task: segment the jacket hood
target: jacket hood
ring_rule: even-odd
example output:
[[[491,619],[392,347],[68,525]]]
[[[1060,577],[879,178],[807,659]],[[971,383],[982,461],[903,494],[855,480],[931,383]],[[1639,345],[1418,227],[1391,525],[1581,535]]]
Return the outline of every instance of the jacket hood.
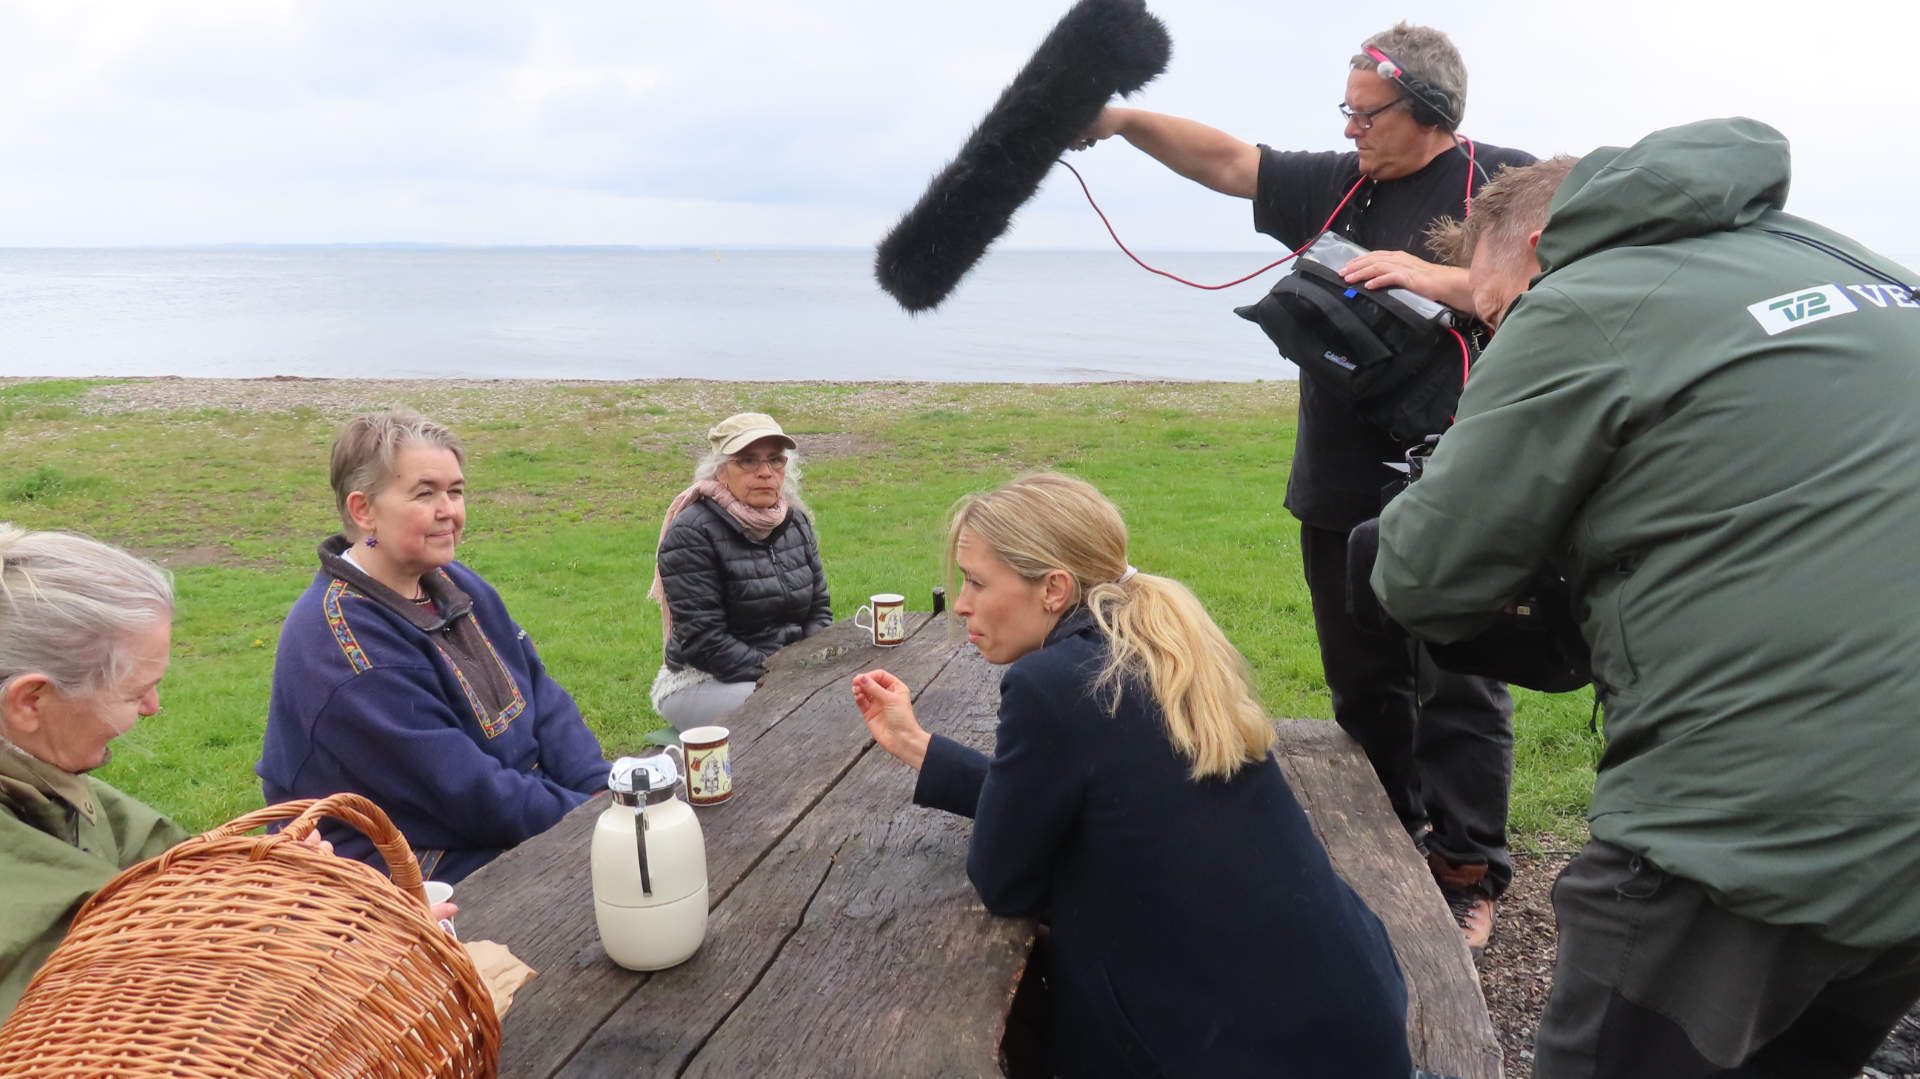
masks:
[[[1750,224],[1766,211],[1784,208],[1790,177],[1790,155],[1786,137],[1768,125],[1745,117],[1700,121],[1654,132],[1629,148],[1603,147],[1585,156],[1558,189],[1536,251],[1543,271],[1549,273],[1592,253],[1614,247],[1653,245]]]

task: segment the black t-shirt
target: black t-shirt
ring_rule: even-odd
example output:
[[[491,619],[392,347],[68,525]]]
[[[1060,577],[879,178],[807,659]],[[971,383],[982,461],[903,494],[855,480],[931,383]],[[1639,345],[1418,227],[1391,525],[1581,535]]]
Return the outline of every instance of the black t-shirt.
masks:
[[[1404,447],[1357,414],[1352,403],[1303,373],[1297,438],[1285,505],[1298,518],[1311,526],[1344,531],[1379,512],[1381,489],[1398,475],[1384,463],[1400,459]],[[1399,250],[1432,259],[1425,245],[1426,229],[1440,217],[1464,217],[1469,166],[1465,151],[1442,153],[1418,172],[1396,180],[1363,182],[1330,228],[1370,250]],[[1357,152],[1280,152],[1263,145],[1253,208],[1255,230],[1274,237],[1293,251],[1312,240],[1340,200],[1360,177]],[[1477,191],[1502,166],[1531,164],[1536,159],[1525,153],[1476,143],[1473,190]]]

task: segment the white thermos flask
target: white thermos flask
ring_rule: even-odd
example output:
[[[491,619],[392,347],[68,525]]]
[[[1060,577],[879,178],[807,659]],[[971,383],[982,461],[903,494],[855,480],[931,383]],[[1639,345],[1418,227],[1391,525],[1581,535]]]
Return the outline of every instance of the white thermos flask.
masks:
[[[687,960],[697,949],[704,938],[708,909],[708,885],[703,834],[692,807],[675,795],[684,788],[677,748],[640,757],[623,757],[615,763],[608,779],[614,802],[599,817],[592,840],[591,863],[597,926],[607,955],[623,968],[645,971],[664,969]]]

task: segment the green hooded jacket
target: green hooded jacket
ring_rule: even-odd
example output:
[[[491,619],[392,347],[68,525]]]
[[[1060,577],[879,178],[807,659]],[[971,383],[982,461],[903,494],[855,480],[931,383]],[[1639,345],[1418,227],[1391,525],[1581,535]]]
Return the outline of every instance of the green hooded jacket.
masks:
[[[1920,545],[1920,300],[1871,271],[1914,285],[1917,276],[1843,236],[1781,212],[1790,178],[1786,139],[1765,124],[1740,119],[1697,122],[1586,156],[1560,188],[1537,250],[1543,272],[1511,308],[1473,374],[1425,475],[1385,509],[1372,585],[1390,615],[1418,635],[1443,642],[1470,636],[1546,562],[1572,581],[1605,715],[1606,742],[1590,811],[1592,834],[1705,886],[1727,910],[1768,923],[1805,926],[1838,943],[1877,948],[1920,940],[1920,575],[1910,560]],[[1781,235],[1815,239],[1847,258]]]
[[[0,741],[0,1022],[11,1012],[31,978],[64,937],[71,919],[85,900],[124,869],[159,854],[186,838],[186,833],[152,809],[96,779],[64,773]]]

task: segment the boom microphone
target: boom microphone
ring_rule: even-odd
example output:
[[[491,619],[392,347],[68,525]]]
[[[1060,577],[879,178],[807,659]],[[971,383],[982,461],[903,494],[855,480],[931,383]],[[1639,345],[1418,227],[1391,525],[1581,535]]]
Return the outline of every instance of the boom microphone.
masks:
[[[1146,10],[1142,0],[1081,0],[1058,22],[970,136],[955,159],[932,180],[924,195],[878,245],[875,272],[880,285],[911,313],[937,307],[1008,226],[1015,211],[1035,194],[1051,166],[1095,120],[1112,96],[1132,94],[1166,69],[1172,45],[1164,25]]]

